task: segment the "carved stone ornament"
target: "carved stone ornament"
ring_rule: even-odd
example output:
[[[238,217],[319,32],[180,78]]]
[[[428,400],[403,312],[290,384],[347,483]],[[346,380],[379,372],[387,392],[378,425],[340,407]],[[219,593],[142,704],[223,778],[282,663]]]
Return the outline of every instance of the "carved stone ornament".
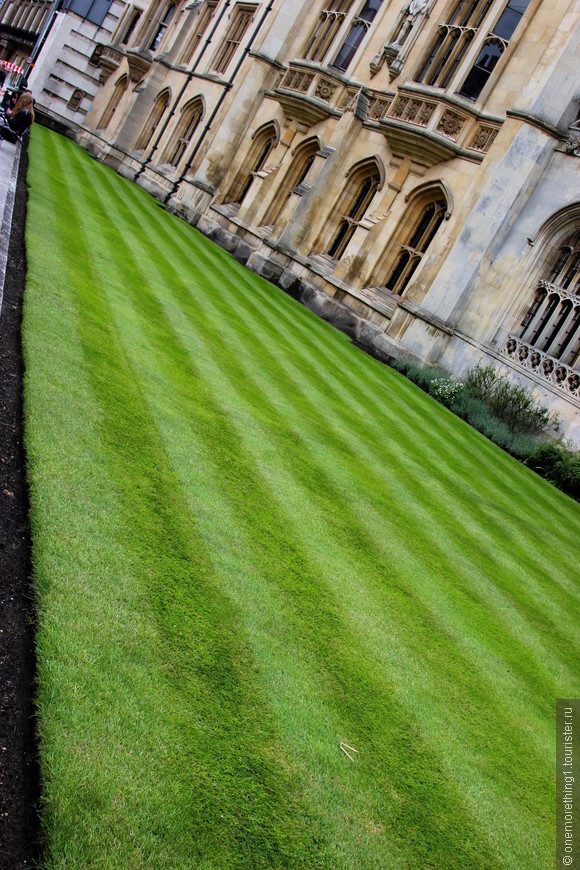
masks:
[[[152,64],[152,58],[138,52],[129,50],[127,53],[127,58],[129,70],[129,75],[132,82],[137,83],[141,82],[144,79]]]
[[[565,153],[576,156],[580,156],[580,137],[571,135],[564,141],[564,149]]]
[[[464,119],[455,113],[446,111],[442,116],[436,130],[451,138],[456,138],[464,124]]]
[[[337,85],[327,80],[321,79],[316,87],[315,96],[325,102],[330,102],[337,89]]]
[[[386,62],[388,66],[391,80],[401,69],[393,70],[393,66],[416,24],[419,18],[425,14],[429,0],[411,0],[410,4],[403,11],[389,41],[385,43],[381,51],[373,57],[370,63],[371,78],[376,75]]]
[[[102,46],[98,61],[98,65],[101,70],[100,78],[102,82],[106,81],[109,77],[119,66],[124,56],[123,52],[116,49],[111,46]]]

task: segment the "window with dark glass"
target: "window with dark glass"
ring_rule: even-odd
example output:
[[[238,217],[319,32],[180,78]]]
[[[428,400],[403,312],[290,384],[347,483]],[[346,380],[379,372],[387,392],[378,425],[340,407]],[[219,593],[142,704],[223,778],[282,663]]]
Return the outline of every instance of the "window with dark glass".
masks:
[[[112,4],[112,0],[72,0],[64,7],[69,11],[73,12],[99,26],[102,24]]]
[[[305,59],[321,62],[324,60],[353,5],[354,0],[326,0],[315,25],[304,47],[302,55]]]
[[[382,3],[382,0],[366,0],[360,12],[354,19],[351,28],[332,65],[336,68],[344,71],[348,68],[358,49],[370,27]]]
[[[359,223],[363,218],[380,184],[380,178],[375,162],[354,173],[349,182],[338,207],[342,213],[339,219],[337,230],[327,252],[330,257],[337,260],[342,256],[354,234]]]
[[[416,80],[435,87],[446,87],[469,48],[482,22],[492,5],[492,0],[458,0],[446,21],[439,24],[436,37],[416,76]]]
[[[529,0],[510,0],[496,24],[486,40],[482,49],[459,91],[460,95],[464,96],[472,100],[477,100],[508,44],[510,39],[519,23],[529,4]]]
[[[218,50],[213,60],[211,67],[212,71],[219,73],[225,73],[253,18],[257,7],[253,5],[236,4],[233,11],[230,26],[223,41]]]
[[[121,45],[128,45],[130,40],[134,33],[137,25],[140,19],[141,13],[138,11],[136,11],[131,18],[129,24],[121,41]]]
[[[524,342],[548,354],[554,359],[571,367],[577,365],[580,353],[580,233],[576,232],[563,243],[551,258],[552,262],[544,271],[544,277],[540,280],[532,302],[520,325],[518,336]]]
[[[161,21],[149,46],[150,51],[155,52],[158,48],[174,15],[176,8],[176,4],[171,4],[167,9]]]
[[[386,288],[400,295],[404,293],[415,271],[431,243],[444,219],[447,207],[445,200],[437,200],[424,206],[406,241],[400,245],[394,266],[385,283]]]

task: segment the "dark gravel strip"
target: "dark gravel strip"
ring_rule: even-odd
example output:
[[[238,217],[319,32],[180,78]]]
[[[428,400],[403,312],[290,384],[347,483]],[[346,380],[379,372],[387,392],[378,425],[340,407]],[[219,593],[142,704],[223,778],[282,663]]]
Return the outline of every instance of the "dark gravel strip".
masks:
[[[22,152],[17,186],[0,325],[0,870],[16,870],[37,865],[39,857],[39,827],[38,812],[40,789],[33,696],[35,679],[34,612],[31,572],[31,549],[22,418],[22,381],[23,369],[20,334],[26,263],[24,237],[27,195],[25,179],[28,162],[27,153]]]

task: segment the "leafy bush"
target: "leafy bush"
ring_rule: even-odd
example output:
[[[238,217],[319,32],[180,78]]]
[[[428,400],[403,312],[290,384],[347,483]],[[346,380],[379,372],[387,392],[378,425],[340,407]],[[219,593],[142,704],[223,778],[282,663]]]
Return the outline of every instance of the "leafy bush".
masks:
[[[466,389],[475,397],[482,400],[496,417],[506,423],[511,432],[521,432],[531,434],[538,434],[552,426],[557,426],[558,420],[557,414],[539,404],[534,398],[531,392],[524,387],[510,384],[506,377],[492,366],[482,367],[478,365],[468,373],[465,384]]]
[[[449,407],[452,411],[495,443],[518,459],[526,459],[534,450],[537,442],[536,438],[526,433],[514,432],[510,429],[506,422],[495,416],[488,406],[483,400],[472,395],[465,387],[464,389],[458,392]]]
[[[448,374],[439,369],[430,368],[417,363],[403,360],[393,360],[390,365],[426,392],[429,392],[429,388],[432,381],[443,378],[448,378]]]
[[[536,471],[559,488],[574,498],[580,501],[580,453],[571,449],[565,442],[543,442],[538,444],[535,450],[526,463]]]
[[[446,407],[451,408],[454,403],[464,388],[464,384],[453,377],[439,377],[430,382],[428,391],[430,395]]]

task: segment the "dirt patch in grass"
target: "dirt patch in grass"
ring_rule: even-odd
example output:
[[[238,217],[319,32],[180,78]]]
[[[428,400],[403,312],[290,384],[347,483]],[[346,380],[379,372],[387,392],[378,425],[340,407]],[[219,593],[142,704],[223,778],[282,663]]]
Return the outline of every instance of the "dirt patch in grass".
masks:
[[[22,364],[20,330],[26,265],[24,242],[27,156],[24,152],[21,158],[0,324],[0,868],[8,870],[33,866],[39,855],[39,830],[38,819],[39,779],[37,760],[33,698],[35,668],[34,645],[34,614],[31,578],[30,542],[22,424]]]

